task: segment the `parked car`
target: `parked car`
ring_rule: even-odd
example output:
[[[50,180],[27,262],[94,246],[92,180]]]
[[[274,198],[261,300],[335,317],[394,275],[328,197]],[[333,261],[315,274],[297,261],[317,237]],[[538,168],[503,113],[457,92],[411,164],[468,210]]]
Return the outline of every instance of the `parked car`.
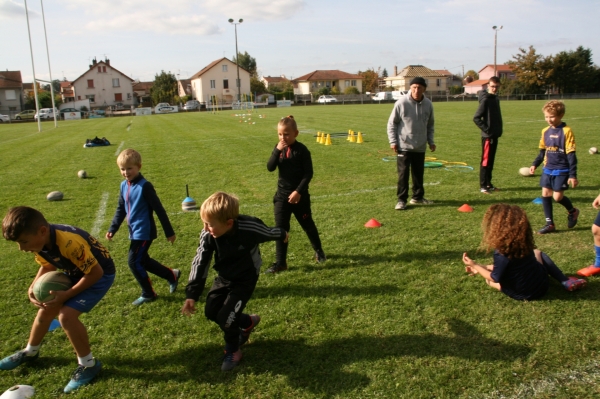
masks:
[[[330,95],[323,95],[319,97],[317,101],[319,103],[324,103],[337,102],[337,99],[334,97]]]
[[[65,113],[76,112],[81,112],[81,111],[74,108],[64,108],[60,110],[60,116],[63,117]]]
[[[35,110],[24,110],[17,114],[15,117],[16,120],[33,120],[36,112]]]
[[[111,106],[111,110],[115,111],[119,110],[123,110],[124,108],[124,104],[122,102],[118,102]]]
[[[4,115],[0,114],[0,123],[9,122],[10,122],[10,117],[8,115]]]
[[[48,108],[43,108],[39,110],[39,116],[40,120],[47,119],[53,119],[54,117],[54,113],[58,113],[59,111],[55,108],[56,109]],[[34,119],[37,120],[38,116],[37,112],[34,116]]]
[[[190,100],[186,102],[183,108],[184,110],[188,111],[193,110],[200,109],[200,102],[196,100]]]

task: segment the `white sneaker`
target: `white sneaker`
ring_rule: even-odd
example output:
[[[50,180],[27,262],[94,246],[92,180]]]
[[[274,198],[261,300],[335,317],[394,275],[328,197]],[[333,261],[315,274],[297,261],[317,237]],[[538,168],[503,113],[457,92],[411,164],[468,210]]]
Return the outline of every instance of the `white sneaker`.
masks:
[[[414,199],[414,198],[410,200],[410,204],[430,205],[433,204],[433,201],[428,200],[424,198],[420,199]]]
[[[404,201],[400,201],[396,204],[395,209],[396,210],[405,210],[406,208],[406,202]]]

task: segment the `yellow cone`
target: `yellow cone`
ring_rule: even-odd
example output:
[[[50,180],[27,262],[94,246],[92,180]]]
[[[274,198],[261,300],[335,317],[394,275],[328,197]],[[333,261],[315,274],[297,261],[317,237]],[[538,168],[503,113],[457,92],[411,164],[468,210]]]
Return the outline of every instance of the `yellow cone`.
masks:
[[[356,136],[354,135],[354,131],[351,131],[350,142],[356,142]]]
[[[319,143],[320,143],[321,136],[321,132],[319,130],[317,133],[317,137],[316,142]]]
[[[347,141],[350,141],[351,133],[352,132],[350,128],[348,131]]]
[[[319,143],[321,144],[325,144],[326,139],[324,131],[323,133],[322,131]]]
[[[327,134],[327,136],[326,140],[325,145],[332,145],[330,134]]]
[[[363,138],[361,132],[358,132],[357,140],[356,142],[360,144],[361,143],[363,143]]]

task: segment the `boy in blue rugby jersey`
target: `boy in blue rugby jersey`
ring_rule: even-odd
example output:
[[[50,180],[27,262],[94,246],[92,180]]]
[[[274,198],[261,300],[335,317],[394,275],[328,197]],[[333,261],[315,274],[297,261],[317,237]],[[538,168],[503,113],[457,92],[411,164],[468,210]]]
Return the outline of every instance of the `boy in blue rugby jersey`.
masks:
[[[569,198],[563,194],[569,188],[569,184],[574,188],[578,185],[577,174],[577,162],[575,142],[573,132],[562,120],[565,113],[565,105],[562,101],[553,100],[547,102],[543,108],[545,119],[549,126],[543,129],[539,146],[540,151],[530,168],[530,174],[534,173],[536,168],[543,162],[543,172],[539,183],[542,188],[542,203],[547,224],[537,232],[543,234],[551,233],[556,231],[553,215],[553,209],[552,198],[568,210],[568,228],[573,228],[577,224],[579,210],[573,206]]]

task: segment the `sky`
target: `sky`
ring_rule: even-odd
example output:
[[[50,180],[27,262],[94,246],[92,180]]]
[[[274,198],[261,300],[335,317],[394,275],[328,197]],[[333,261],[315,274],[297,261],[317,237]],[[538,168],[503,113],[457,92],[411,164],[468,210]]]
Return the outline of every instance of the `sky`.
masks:
[[[505,63],[519,53],[519,49],[534,46],[537,52],[545,56],[575,49],[579,46],[591,49],[595,63],[600,65],[600,2],[596,0],[427,0],[80,0],[47,0],[42,4],[40,0],[27,0],[35,70],[38,79],[59,79],[74,80],[87,71],[92,59],[109,59],[113,67],[135,80],[150,81],[163,70],[183,79],[188,78],[210,63],[223,57],[235,57],[235,27],[227,21],[244,19],[236,28],[239,52],[247,52],[256,59],[259,75],[295,78],[316,70],[340,70],[350,73],[380,68],[392,76],[395,66],[400,70],[408,65],[423,65],[432,69],[446,69],[458,76],[469,70],[480,71],[485,65],[494,63],[494,40],[497,33],[497,64]],[[33,77],[24,0],[0,0],[0,70],[20,70],[24,82],[31,82]],[[43,18],[45,22],[50,62],[49,69]],[[495,32],[492,26],[503,27]]]

